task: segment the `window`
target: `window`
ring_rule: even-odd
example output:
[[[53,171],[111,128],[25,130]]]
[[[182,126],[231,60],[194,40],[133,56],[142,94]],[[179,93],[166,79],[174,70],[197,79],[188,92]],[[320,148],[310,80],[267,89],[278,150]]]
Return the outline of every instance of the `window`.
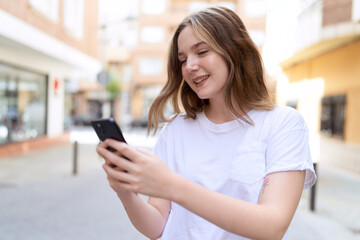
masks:
[[[344,135],[345,108],[346,100],[345,95],[340,95],[338,96],[331,96],[322,98],[321,121],[321,132],[327,135],[343,137]]]
[[[64,0],[63,4],[64,20],[64,26],[68,32],[74,36],[74,37],[78,38],[82,38],[83,34],[83,29],[84,7],[84,1],[82,0]]]
[[[189,5],[189,11],[190,13],[202,10],[208,7],[210,7],[210,4],[205,2],[201,2],[193,1],[195,2],[190,2]]]
[[[139,71],[141,75],[143,75],[152,76],[161,74],[162,68],[162,60],[158,58],[143,58],[140,60],[139,67]]]
[[[163,41],[164,37],[164,29],[160,27],[143,27],[141,31],[141,41],[145,43],[160,43]]]
[[[37,11],[50,19],[55,22],[58,21],[58,14],[59,4],[58,0],[45,0],[47,1],[41,0],[29,0],[29,5]]]
[[[291,108],[297,109],[298,101],[296,100],[290,100],[286,102],[286,106],[293,107]]]
[[[47,76],[11,67],[6,65],[0,64],[0,144],[22,141],[41,136],[46,134],[46,100]]]
[[[245,12],[247,16],[252,17],[265,17],[266,13],[266,5],[264,0],[246,0],[244,4],[245,4]]]
[[[352,9],[352,20],[356,22],[360,22],[360,0],[353,0]]]
[[[258,46],[263,46],[265,41],[265,32],[261,30],[250,30],[248,31],[250,36],[254,43]]]
[[[64,87],[65,85],[64,91],[65,89],[64,96],[64,130],[69,130],[71,126],[71,120],[73,108],[72,96],[71,87],[71,80],[67,79],[65,79],[64,82]]]
[[[202,10],[209,7],[214,6],[221,6],[226,7],[234,11],[236,11],[236,5],[232,2],[225,1],[216,3],[214,4],[201,1],[194,1],[189,3],[189,11],[190,13]]]
[[[145,14],[152,15],[159,15],[164,13],[166,9],[166,0],[142,0],[142,5],[141,3],[142,8],[142,12]]]
[[[163,85],[153,85],[151,86],[142,88],[143,98],[142,97],[143,105],[142,113],[141,115],[141,119],[147,120],[148,113],[152,103],[159,94],[161,92],[162,86]]]
[[[219,2],[219,4],[216,4],[220,6],[226,7],[236,12],[236,6],[234,2]]]

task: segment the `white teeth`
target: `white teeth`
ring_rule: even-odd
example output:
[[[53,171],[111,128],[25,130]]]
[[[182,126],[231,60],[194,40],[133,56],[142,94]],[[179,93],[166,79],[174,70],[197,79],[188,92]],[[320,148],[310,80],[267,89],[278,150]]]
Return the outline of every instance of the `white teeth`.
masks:
[[[206,76],[196,81],[195,80],[195,84],[199,84],[200,83],[209,77],[209,75]]]

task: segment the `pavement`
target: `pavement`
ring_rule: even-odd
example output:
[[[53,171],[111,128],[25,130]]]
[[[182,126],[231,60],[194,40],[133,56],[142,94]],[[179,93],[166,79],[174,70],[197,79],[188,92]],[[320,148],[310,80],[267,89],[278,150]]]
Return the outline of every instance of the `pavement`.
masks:
[[[68,144],[31,152],[27,154],[0,159],[0,240],[6,240],[77,239],[110,239],[139,240],[146,239],[133,227],[115,194],[108,185],[105,174],[101,167],[102,161],[95,151],[98,141],[94,133],[87,128],[74,130],[71,135],[71,141],[79,141],[77,158],[78,162],[76,175],[73,174],[74,144]],[[315,212],[310,211],[310,190],[304,191],[297,211],[288,231],[288,240],[326,240],[331,239],[360,240],[360,174],[357,169],[360,165],[360,146],[350,145],[333,139],[321,138],[319,142],[318,177],[316,192]],[[130,131],[124,134],[129,144],[136,147],[151,148],[156,141],[156,137],[146,138],[145,131]]]

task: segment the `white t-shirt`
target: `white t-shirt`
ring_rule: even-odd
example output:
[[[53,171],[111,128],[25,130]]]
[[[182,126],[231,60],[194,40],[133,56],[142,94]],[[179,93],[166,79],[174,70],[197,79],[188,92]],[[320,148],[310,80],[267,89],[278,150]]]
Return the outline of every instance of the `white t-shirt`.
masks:
[[[305,188],[311,187],[315,182],[316,178],[309,150],[308,139],[308,129],[301,115],[295,110],[289,107],[277,107],[270,111],[263,111],[251,110],[248,114],[255,124],[252,126],[239,120],[218,124],[211,122],[204,113],[199,113],[196,119],[185,118],[184,114],[180,114],[163,128],[154,149],[155,153],[168,165],[171,170],[184,177],[207,188],[232,197],[257,204],[261,188],[266,175],[273,172],[295,170],[306,170]],[[222,229],[173,202],[172,201],[170,214],[161,239],[165,240],[234,240],[245,239]]]

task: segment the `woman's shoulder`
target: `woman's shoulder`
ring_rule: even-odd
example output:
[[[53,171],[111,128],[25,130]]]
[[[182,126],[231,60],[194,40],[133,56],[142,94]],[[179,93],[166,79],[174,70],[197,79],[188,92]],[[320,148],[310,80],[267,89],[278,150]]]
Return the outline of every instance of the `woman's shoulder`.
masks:
[[[303,117],[299,111],[291,107],[285,106],[276,106],[271,112],[271,119],[272,124],[276,126],[280,129],[296,130],[303,129],[307,129],[307,126],[305,121]]]
[[[307,126],[305,121],[301,114],[296,109],[286,106],[276,106],[271,110],[267,111],[263,110],[253,113],[255,125],[260,124],[260,125],[265,124],[271,128],[271,131],[279,132],[295,130],[303,129],[306,130]]]
[[[301,117],[301,115],[297,109],[287,106],[280,105],[276,105],[271,111],[274,114],[279,117],[282,116],[285,118],[288,117],[292,118]]]
[[[165,138],[169,135],[176,135],[181,131],[185,129],[188,129],[188,126],[189,122],[193,122],[194,120],[190,118],[187,117],[186,113],[182,113],[184,112],[180,113],[174,114],[168,118],[171,120],[164,122],[163,121],[160,125],[160,130],[159,134],[160,138]]]
[[[189,123],[194,121],[195,120],[191,118],[185,113],[187,112],[183,112],[175,114],[170,117],[171,121],[167,122],[166,124],[168,128],[179,127],[177,126],[187,124]]]
[[[187,116],[185,112],[180,112],[182,113],[177,113],[170,116],[169,118],[170,120],[166,122],[163,122],[162,125],[163,128],[173,128],[185,123],[189,121]]]

